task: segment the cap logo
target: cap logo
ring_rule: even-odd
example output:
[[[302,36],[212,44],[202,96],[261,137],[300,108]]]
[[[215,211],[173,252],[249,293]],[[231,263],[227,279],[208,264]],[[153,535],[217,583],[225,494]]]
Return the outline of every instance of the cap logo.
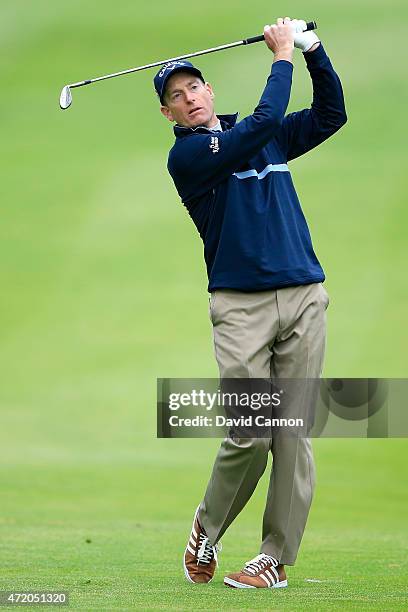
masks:
[[[183,66],[187,65],[183,62],[177,61],[178,62],[173,62],[166,64],[160,72],[159,75],[160,79],[165,74],[166,70],[172,71],[176,66]]]

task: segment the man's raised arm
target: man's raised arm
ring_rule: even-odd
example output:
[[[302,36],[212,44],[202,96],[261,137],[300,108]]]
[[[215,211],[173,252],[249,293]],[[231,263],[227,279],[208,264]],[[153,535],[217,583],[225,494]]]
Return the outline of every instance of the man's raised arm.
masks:
[[[313,45],[310,50],[304,53],[305,60],[312,79],[313,91],[313,99],[311,108],[289,114],[285,117],[279,134],[277,138],[289,161],[312,149],[327,139],[337,131],[346,123],[347,119],[342,88],[340,81],[321,43]]]

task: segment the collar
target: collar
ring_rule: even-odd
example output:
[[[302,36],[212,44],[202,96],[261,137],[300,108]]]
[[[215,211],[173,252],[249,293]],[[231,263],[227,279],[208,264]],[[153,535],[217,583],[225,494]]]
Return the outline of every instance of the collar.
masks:
[[[204,126],[198,126],[194,128],[185,127],[177,124],[173,127],[176,137],[183,137],[195,133],[212,133],[211,129]],[[232,128],[236,123],[239,113],[227,115],[217,115],[218,118],[224,131]]]

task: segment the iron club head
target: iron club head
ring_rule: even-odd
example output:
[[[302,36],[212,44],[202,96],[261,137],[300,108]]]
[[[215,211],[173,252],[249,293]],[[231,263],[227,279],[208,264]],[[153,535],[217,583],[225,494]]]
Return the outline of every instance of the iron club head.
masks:
[[[72,102],[72,96],[70,88],[67,84],[63,88],[60,95],[60,107],[61,109],[65,109],[69,108]]]

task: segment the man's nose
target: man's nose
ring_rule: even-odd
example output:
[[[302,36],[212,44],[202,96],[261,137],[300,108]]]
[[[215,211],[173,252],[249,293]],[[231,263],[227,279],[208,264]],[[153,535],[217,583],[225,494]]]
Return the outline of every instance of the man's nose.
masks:
[[[195,93],[193,92],[186,92],[186,100],[189,104],[190,103],[195,101]]]

